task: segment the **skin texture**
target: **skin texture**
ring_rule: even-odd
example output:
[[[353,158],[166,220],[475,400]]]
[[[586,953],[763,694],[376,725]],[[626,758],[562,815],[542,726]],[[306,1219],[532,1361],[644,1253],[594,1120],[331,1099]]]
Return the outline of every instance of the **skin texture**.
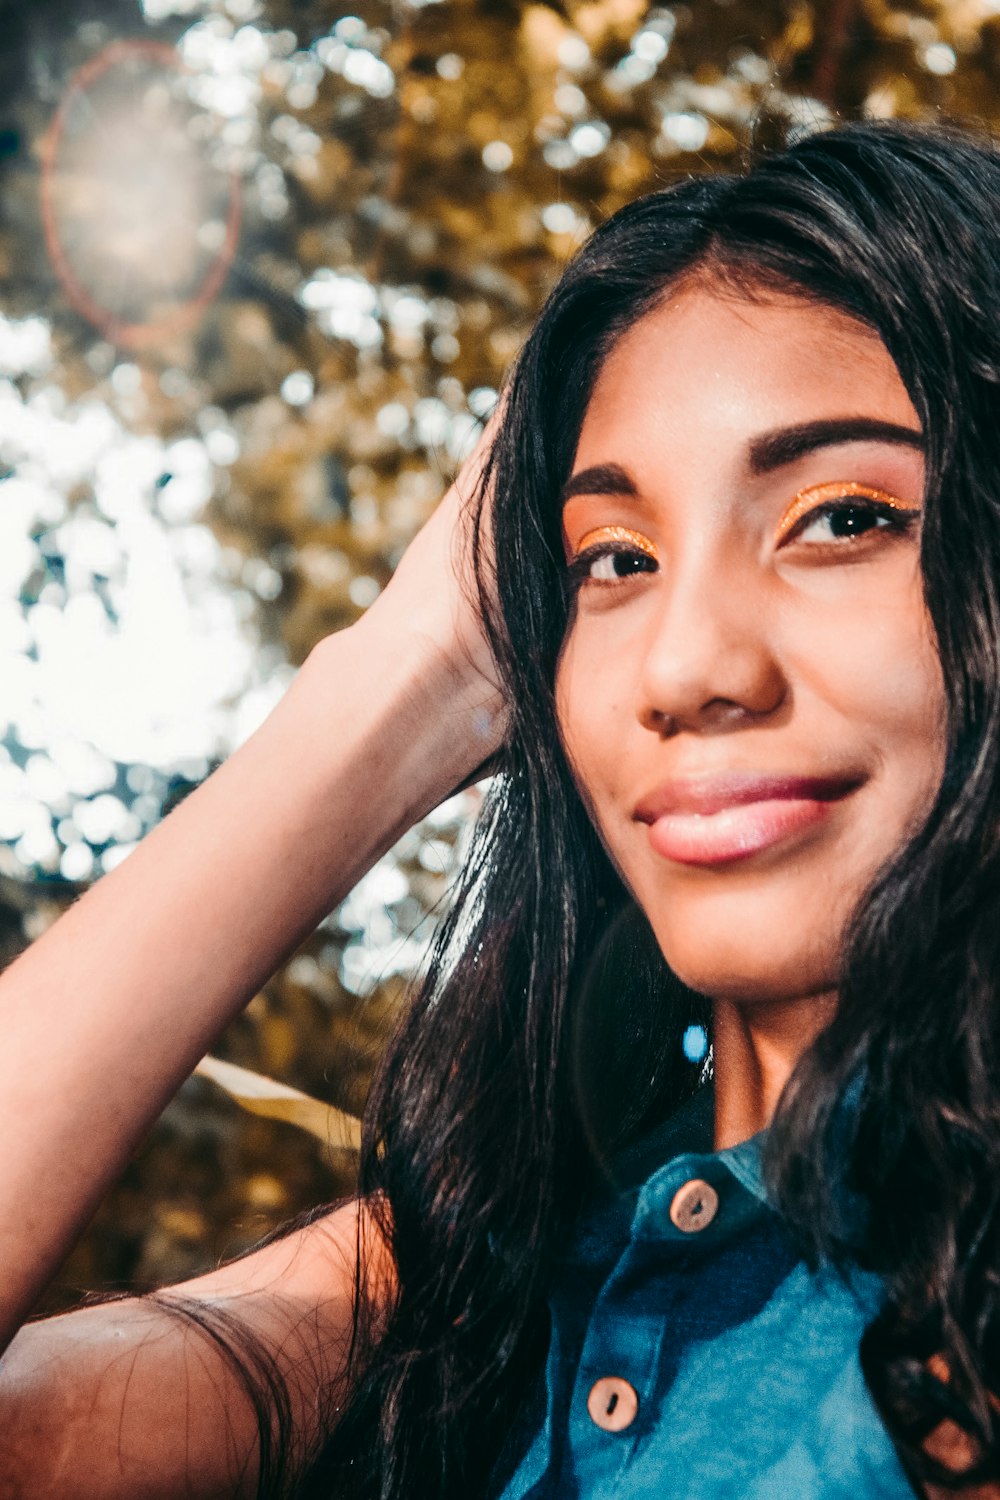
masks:
[[[743,1139],[765,1125],[792,1066],[832,1012],[844,924],[869,880],[928,809],[943,769],[943,689],[919,573],[919,518],[907,525],[901,509],[920,510],[924,461],[918,448],[885,440],[839,441],[754,473],[748,445],[762,434],[820,418],[871,417],[919,432],[919,421],[893,362],[877,334],[837,311],[769,292],[752,301],[697,283],[673,295],[620,338],[599,376],[582,428],[573,471],[620,465],[635,493],[592,493],[608,485],[584,481],[563,509],[567,558],[589,551],[557,677],[559,723],[574,771],[610,855],[649,918],[666,959],[683,981],[714,999],[718,1147]],[[732,771],[847,779],[854,790],[828,805],[824,815],[745,858],[697,865],[658,853],[636,808],[669,778],[702,778]],[[800,497],[805,489],[847,482],[890,498],[899,527],[886,520],[840,540]],[[634,570],[616,578],[614,560],[590,551],[606,541],[631,550]]]

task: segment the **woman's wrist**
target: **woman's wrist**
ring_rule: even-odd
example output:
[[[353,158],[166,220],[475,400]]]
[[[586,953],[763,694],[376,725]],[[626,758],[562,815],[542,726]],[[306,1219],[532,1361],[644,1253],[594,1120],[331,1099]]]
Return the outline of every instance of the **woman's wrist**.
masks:
[[[349,678],[351,685],[363,684],[354,731],[369,742],[373,793],[381,789],[393,793],[401,833],[464,783],[498,751],[504,740],[506,716],[500,693],[458,649],[447,650],[425,632],[370,612],[348,629],[324,639],[313,650],[300,672],[302,690],[315,694],[320,704],[328,693],[339,699]]]

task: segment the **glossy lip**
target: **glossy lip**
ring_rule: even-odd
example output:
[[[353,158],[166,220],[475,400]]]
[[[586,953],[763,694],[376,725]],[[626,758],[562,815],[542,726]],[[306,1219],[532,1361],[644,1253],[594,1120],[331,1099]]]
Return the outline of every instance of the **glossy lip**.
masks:
[[[808,777],[735,772],[708,777],[678,778],[663,784],[636,806],[634,820],[649,825],[649,841],[654,851],[666,859],[689,865],[717,865],[745,859],[826,819],[832,805],[856,790],[864,778],[856,776]]]

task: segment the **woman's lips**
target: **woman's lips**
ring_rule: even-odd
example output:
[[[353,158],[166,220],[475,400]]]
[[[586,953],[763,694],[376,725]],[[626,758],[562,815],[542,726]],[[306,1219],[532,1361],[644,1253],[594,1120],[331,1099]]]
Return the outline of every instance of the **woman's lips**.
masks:
[[[845,797],[860,784],[860,778],[814,778],[765,776],[735,773],[727,776],[667,783],[637,806],[635,818],[649,825],[649,843],[655,852],[665,858],[689,865],[715,865],[745,859],[827,819],[832,803]]]

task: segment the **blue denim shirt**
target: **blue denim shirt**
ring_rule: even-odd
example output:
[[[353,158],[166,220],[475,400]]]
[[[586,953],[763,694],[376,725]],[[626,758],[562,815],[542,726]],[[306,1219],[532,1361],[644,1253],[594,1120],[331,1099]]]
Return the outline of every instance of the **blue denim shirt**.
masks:
[[[712,1091],[706,1089],[630,1154],[616,1183],[586,1215],[551,1301],[551,1339],[544,1380],[508,1448],[496,1492],[505,1500],[759,1500],[913,1500],[914,1493],[868,1393],[857,1358],[860,1336],[881,1303],[881,1284],[868,1273],[854,1272],[848,1286],[831,1271],[812,1274],[799,1257],[779,1217],[768,1205],[760,1174],[761,1135],[726,1151],[712,1152]]]

